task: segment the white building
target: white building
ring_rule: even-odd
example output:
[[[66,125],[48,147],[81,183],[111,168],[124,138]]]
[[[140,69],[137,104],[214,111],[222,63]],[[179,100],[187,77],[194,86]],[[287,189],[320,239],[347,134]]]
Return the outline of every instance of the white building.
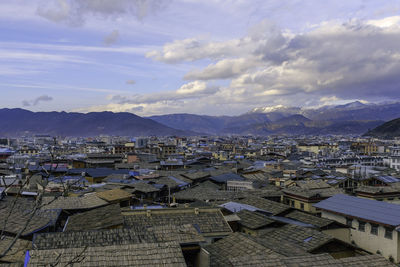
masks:
[[[386,258],[397,263],[400,263],[400,205],[379,201],[349,196],[348,195],[338,194],[320,202],[313,206],[321,211],[321,217],[331,219],[343,224],[346,224],[351,227],[350,230],[348,240],[363,249],[375,254],[380,254]]]
[[[390,168],[397,169],[395,170],[400,171],[400,147],[393,147],[391,150],[391,156],[389,158],[389,164]]]

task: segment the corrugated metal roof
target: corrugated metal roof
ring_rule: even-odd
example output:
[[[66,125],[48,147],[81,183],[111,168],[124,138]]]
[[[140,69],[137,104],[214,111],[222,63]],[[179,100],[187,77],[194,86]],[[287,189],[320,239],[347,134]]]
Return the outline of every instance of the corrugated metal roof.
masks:
[[[354,197],[342,194],[338,194],[329,198],[318,203],[313,205],[314,207],[329,211],[330,211],[374,222],[394,226],[400,226],[400,205],[385,202],[381,201],[371,200],[362,198]]]

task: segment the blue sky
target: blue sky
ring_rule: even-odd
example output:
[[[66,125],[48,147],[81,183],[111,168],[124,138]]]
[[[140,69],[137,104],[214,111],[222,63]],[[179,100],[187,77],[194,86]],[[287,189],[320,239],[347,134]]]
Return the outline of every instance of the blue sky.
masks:
[[[187,0],[42,0],[15,0],[0,2],[0,103],[1,108],[24,108],[35,111],[126,111],[145,116],[154,114],[187,113],[218,115],[237,115],[257,107],[274,106],[318,106],[359,100],[369,102],[399,100],[400,62],[400,1],[323,1],[317,0],[287,1],[283,0],[265,1],[248,0],[244,1],[216,0],[201,1]]]

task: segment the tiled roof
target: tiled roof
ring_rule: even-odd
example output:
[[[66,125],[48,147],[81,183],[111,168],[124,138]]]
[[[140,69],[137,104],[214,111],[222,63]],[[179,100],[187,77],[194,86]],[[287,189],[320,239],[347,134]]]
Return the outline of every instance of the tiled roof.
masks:
[[[286,225],[278,229],[265,233],[265,237],[270,237],[276,240],[284,242],[289,242],[303,249],[308,252],[312,251],[329,242],[335,240],[334,238],[317,230],[309,228],[299,226],[295,225]]]
[[[271,224],[275,222],[275,221],[262,214],[244,209],[236,213],[239,217],[240,219],[239,224],[240,224],[250,229],[257,229]]]
[[[344,190],[337,188],[331,188],[311,189],[307,189],[296,187],[292,187],[281,190],[285,193],[290,194],[291,194],[307,198],[327,198],[333,196],[337,194],[343,194]]]
[[[325,218],[318,217],[311,214],[296,210],[294,210],[284,216],[285,217],[299,221],[305,223],[313,225],[319,227],[317,228],[322,228],[327,226],[335,222],[335,221]]]
[[[210,253],[211,266],[233,266],[230,261],[231,258],[247,255],[253,255],[259,253],[264,255],[269,258],[276,258],[281,257],[281,255],[273,251],[254,241],[246,235],[241,233],[234,233],[212,244],[208,245],[203,248]]]
[[[166,243],[147,243],[123,245],[115,245],[99,247],[72,248],[60,249],[38,250],[31,250],[30,255],[29,266],[41,266],[45,265],[60,266],[66,266],[71,260],[75,260],[75,265],[84,266],[169,266],[173,267],[186,266],[184,258],[179,244],[175,242],[168,242]]]
[[[44,209],[57,209],[70,210],[85,209],[89,209],[103,206],[108,204],[108,202],[98,197],[94,194],[86,194],[80,197],[59,197],[54,200],[54,197],[43,197],[43,203],[49,203],[42,208]]]
[[[64,231],[79,231],[88,230],[103,229],[115,226],[122,225],[123,221],[119,204],[115,204],[113,205],[109,205],[84,212],[70,216],[69,217],[66,225]]]
[[[125,226],[130,227],[141,226],[146,227],[164,225],[182,225],[187,224],[196,225],[202,234],[215,233],[222,233],[231,232],[231,229],[219,209],[211,208],[174,208],[170,209],[148,210],[138,210],[126,212],[123,212]],[[195,213],[197,209],[198,214]]]
[[[338,261],[345,267],[379,267],[384,266],[389,267],[393,267],[398,266],[395,264],[390,262],[381,256],[377,255],[367,255],[365,256],[351,257],[343,258],[339,260]]]
[[[327,199],[320,202],[314,205],[314,207],[333,212],[351,216],[358,218],[388,225],[392,226],[396,226],[400,225],[400,205],[396,204],[386,203],[386,202],[367,199],[356,197],[340,194]]]
[[[341,267],[341,265],[333,257],[328,254],[311,255],[282,258],[284,257],[272,259],[268,258],[268,256],[259,253],[255,255],[246,255],[239,257],[232,258],[231,261],[232,265],[236,267],[256,266],[269,267],[290,267],[294,266],[315,267],[326,267],[324,266]]]
[[[281,258],[270,259],[268,255],[260,254],[253,255],[247,255],[229,259],[233,266],[238,267],[249,267],[253,266],[268,267],[292,267],[297,266],[324,267],[328,266],[337,267],[379,267],[383,266],[392,267],[398,266],[378,255],[370,255],[335,259],[328,254],[322,254]]]
[[[46,249],[77,248],[89,246],[92,247],[101,246],[135,244],[142,243],[165,242],[174,241],[182,244],[203,242],[204,238],[197,231],[193,225],[158,225],[160,226],[144,227],[137,226],[129,229],[113,229],[89,231],[63,232],[43,233],[35,235],[33,241],[34,248],[41,250]]]
[[[26,236],[41,230],[47,227],[55,224],[60,214],[61,210],[58,209],[54,210],[35,210],[34,204],[29,202],[23,201],[19,201],[15,206],[10,205],[8,206],[0,206],[0,225],[5,225],[5,231],[10,233],[17,234],[22,230],[22,236]],[[22,203],[26,203],[26,206],[22,205]],[[33,212],[34,212],[33,217],[31,217]],[[26,225],[27,221],[29,223]]]
[[[4,257],[0,258],[0,261],[8,262],[13,263],[20,263],[20,264],[24,262],[25,254],[27,250],[31,249],[31,242],[26,240],[21,239],[17,239],[15,243],[11,248],[11,249]],[[6,250],[13,240],[13,238],[4,235],[4,239],[0,239],[0,254],[1,254]]]
[[[96,195],[100,198],[109,202],[117,201],[120,200],[124,200],[128,199],[132,197],[132,194],[131,194],[124,190],[117,188],[116,189],[108,190],[100,192],[97,192]]]
[[[242,199],[237,201],[237,202],[253,206],[259,209],[267,212],[272,214],[273,215],[277,215],[282,213],[291,209],[291,207],[287,205],[259,197],[249,197]]]

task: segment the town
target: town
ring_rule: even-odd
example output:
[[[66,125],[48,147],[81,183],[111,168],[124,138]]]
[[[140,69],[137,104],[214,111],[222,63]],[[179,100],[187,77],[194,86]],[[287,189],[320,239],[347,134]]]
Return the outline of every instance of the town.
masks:
[[[15,266],[101,266],[107,262],[117,266],[388,266],[397,266],[400,260],[400,139],[382,139],[345,135],[308,136],[274,135],[260,137],[252,136],[179,136],[157,137],[153,136],[131,137],[115,136],[79,137],[64,137],[48,135],[27,135],[23,137],[0,139],[0,263]]]

